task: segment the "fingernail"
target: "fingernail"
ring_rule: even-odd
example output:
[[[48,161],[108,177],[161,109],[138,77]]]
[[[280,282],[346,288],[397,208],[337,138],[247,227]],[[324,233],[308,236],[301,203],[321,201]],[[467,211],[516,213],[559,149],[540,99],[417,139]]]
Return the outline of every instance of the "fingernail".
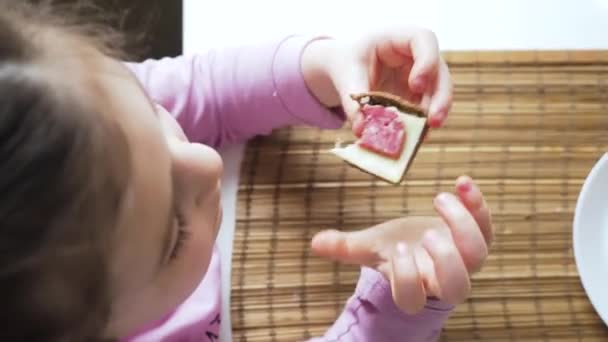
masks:
[[[453,216],[458,216],[460,211],[459,206],[460,200],[454,195],[450,193],[442,193],[436,197],[436,205],[440,208],[444,215]]]
[[[433,110],[432,113],[434,113],[433,116],[436,120],[441,121],[442,121],[446,118],[447,114],[447,111],[443,109],[439,109],[437,110]]]
[[[441,237],[438,232],[434,229],[431,229],[425,233],[424,239],[428,241],[430,243],[434,245],[436,245],[442,243],[441,241]]]
[[[461,192],[466,193],[470,191],[472,187],[472,184],[468,181],[465,181],[461,182],[457,185],[457,189]]]
[[[449,205],[451,201],[451,199],[447,193],[440,193],[436,198],[437,204],[441,206],[445,207]]]
[[[415,91],[422,92],[426,89],[427,85],[427,81],[425,77],[421,76],[414,80],[413,85]]]
[[[434,116],[431,116],[429,120],[429,123],[432,128],[437,128],[441,127],[442,123],[442,121],[438,118]]]
[[[430,111],[430,124],[435,128],[439,127],[443,124],[447,117],[447,112],[444,110],[440,110],[442,111],[436,112]],[[436,114],[431,114],[434,113]]]
[[[407,256],[408,250],[408,248],[406,244],[402,242],[398,242],[396,246],[396,250],[397,254],[399,257],[403,257]]]

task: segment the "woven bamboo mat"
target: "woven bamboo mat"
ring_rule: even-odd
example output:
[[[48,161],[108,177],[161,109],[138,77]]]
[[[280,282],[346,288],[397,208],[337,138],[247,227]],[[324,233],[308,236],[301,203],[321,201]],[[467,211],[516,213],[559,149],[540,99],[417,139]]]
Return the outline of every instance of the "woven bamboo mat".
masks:
[[[401,187],[389,186],[349,166],[327,153],[337,139],[350,140],[349,130],[330,132],[307,128],[282,129],[270,136],[254,140],[247,147],[239,193],[232,282],[232,316],[235,341],[298,341],[323,333],[339,314],[347,298],[352,294],[358,275],[358,268],[331,263],[309,254],[309,241],[314,233],[324,228],[357,229],[403,215],[432,214],[432,197],[440,190],[451,190],[456,177],[464,173],[473,176],[481,186],[492,208],[497,239],[485,268],[474,277],[472,296],[468,302],[458,307],[445,326],[442,341],[608,341],[608,334],[583,292],[576,270],[571,247],[571,231],[574,206],[584,178],[594,163],[608,147],[608,51],[566,52],[446,52],[455,83],[455,103],[446,127],[431,132]]]

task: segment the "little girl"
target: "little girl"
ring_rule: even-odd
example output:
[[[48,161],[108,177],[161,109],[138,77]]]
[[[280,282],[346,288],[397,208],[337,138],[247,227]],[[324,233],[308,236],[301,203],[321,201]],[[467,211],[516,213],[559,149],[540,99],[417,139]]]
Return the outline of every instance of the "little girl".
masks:
[[[288,36],[276,41],[130,65],[115,59],[92,33],[37,7],[28,7],[20,1],[1,1],[0,25],[0,296],[2,304],[0,339],[4,341],[216,341],[224,313],[220,312],[220,263],[215,241],[221,220],[220,193],[221,160],[214,148],[260,135],[288,125],[305,124],[331,130],[358,119],[357,107],[348,95],[372,89],[390,91],[420,103],[428,111],[432,125],[439,128],[451,106],[452,87],[447,66],[440,56],[435,37],[429,31],[411,28],[392,29],[349,43],[325,37]],[[434,199],[437,217],[400,218],[357,232],[324,231],[315,237],[311,247],[316,254],[336,261],[361,265],[361,277],[342,314],[318,341],[435,341],[453,306],[465,300],[470,287],[470,274],[478,270],[485,259],[493,235],[489,211],[477,186],[467,176],[457,180],[455,195],[443,192]]]

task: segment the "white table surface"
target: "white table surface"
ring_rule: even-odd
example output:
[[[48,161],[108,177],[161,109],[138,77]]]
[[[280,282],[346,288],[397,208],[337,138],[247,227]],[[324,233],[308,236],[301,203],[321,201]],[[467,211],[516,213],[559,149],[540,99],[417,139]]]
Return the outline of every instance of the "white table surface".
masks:
[[[313,0],[301,1],[269,0],[226,0],[218,1],[184,0],[184,53],[200,52],[217,46],[235,45],[254,42],[293,33],[316,33],[327,34],[337,37],[356,37],[360,32],[389,25],[418,25],[427,27],[436,32],[442,50],[603,49],[608,49],[608,0],[374,0],[391,11],[377,11],[377,18],[369,15],[371,0]],[[231,341],[230,298],[230,270],[235,222],[236,197],[240,164],[244,147],[239,145],[221,152],[225,160],[225,171],[223,189],[224,219],[218,239],[222,257],[223,309],[221,341]]]

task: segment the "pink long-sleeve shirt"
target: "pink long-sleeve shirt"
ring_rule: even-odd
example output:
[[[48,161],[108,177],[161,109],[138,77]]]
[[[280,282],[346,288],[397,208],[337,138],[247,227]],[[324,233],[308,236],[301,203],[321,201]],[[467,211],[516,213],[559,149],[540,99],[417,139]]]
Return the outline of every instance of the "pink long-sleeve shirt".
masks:
[[[147,61],[129,66],[153,100],[162,105],[176,117],[189,139],[215,147],[243,141],[255,136],[268,134],[274,129],[296,124],[305,124],[326,129],[340,128],[344,122],[344,114],[338,110],[330,110],[321,105],[308,90],[301,71],[301,54],[314,37],[290,36],[280,40],[256,45],[210,51],[203,54]],[[346,341],[379,342],[409,341],[424,342],[437,340],[442,327],[452,310],[451,306],[440,301],[429,300],[424,310],[416,315],[408,315],[401,312],[393,302],[389,283],[379,272],[364,267],[353,295],[347,302],[342,313],[324,335],[310,341]],[[169,341],[173,342],[200,341],[210,342],[218,340],[222,315],[230,314],[221,312],[220,251],[215,247],[208,271],[194,292],[181,305],[157,322],[151,322],[125,339],[131,341]]]

